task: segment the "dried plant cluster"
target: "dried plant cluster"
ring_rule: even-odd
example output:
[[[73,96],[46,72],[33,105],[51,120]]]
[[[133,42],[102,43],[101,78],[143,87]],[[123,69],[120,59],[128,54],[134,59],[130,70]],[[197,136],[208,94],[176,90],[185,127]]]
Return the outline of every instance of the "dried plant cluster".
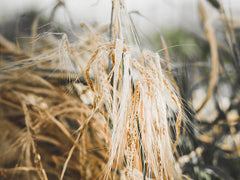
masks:
[[[162,66],[164,60],[157,54],[147,50],[141,50],[135,45],[128,45],[125,39],[126,32],[131,34],[135,39],[132,23],[123,2],[118,0],[114,0],[113,4],[111,29],[112,41],[106,41],[101,35],[101,30],[94,32],[84,25],[85,33],[77,36],[78,41],[70,44],[66,34],[62,34],[60,41],[52,35],[37,37],[36,33],[37,19],[33,23],[31,39],[33,43],[23,50],[14,44],[1,37],[1,61],[4,65],[1,69],[0,83],[1,127],[1,178],[6,179],[118,179],[182,179],[181,171],[175,160],[174,153],[179,140],[182,115],[182,107],[181,102]],[[170,132],[170,122],[175,129],[175,135]],[[168,121],[169,117],[176,117],[176,123]],[[10,63],[7,57],[11,57],[14,62]],[[173,143],[173,136],[177,139]]]
[[[103,27],[90,27],[81,23],[81,33],[74,33],[75,40],[70,43],[68,35],[63,33],[46,33],[38,34],[39,16],[32,21],[31,35],[27,38],[28,42],[20,41],[12,43],[0,34],[0,175],[0,179],[102,179],[163,179],[189,179],[184,173],[195,179],[220,178],[230,179],[237,176],[240,153],[239,134],[239,81],[240,77],[238,37],[236,32],[238,28],[233,18],[227,16],[221,4],[208,0],[217,10],[213,17],[207,9],[210,4],[203,0],[199,0],[199,11],[204,31],[202,38],[207,47],[207,51],[197,59],[205,57],[211,63],[207,66],[202,62],[190,59],[183,74],[191,73],[190,77],[184,77],[176,82],[176,75],[172,72],[170,64],[170,56],[166,43],[160,33],[160,39],[163,56],[141,47],[137,31],[129,14],[122,0],[112,0],[111,26]],[[221,24],[219,30],[223,31],[226,43],[219,40],[216,21]],[[185,131],[184,125],[194,125],[184,119],[189,119],[200,129],[197,131],[190,128]],[[238,165],[229,170],[220,162],[232,162]],[[58,1],[51,15],[51,22],[58,7],[64,6],[64,2]],[[225,88],[231,91],[230,95],[225,95],[221,89]],[[203,88],[206,93],[199,98],[198,94]],[[55,30],[52,23],[49,31]],[[180,99],[180,93],[185,100]],[[187,86],[182,86],[181,81]]]

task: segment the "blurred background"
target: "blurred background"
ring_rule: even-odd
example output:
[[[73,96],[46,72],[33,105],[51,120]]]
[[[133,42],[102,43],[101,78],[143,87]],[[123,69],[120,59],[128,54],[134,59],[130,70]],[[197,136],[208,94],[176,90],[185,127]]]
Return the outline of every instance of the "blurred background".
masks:
[[[197,9],[197,0],[150,0],[146,1],[142,0],[126,0],[126,5],[129,11],[137,11],[141,12],[144,16],[148,17],[155,24],[161,26],[165,28],[170,27],[189,27],[189,30],[198,26],[199,22],[198,14]],[[104,24],[109,23],[111,7],[111,0],[68,0],[64,1],[65,5],[65,10],[60,8],[56,14],[56,19],[60,22],[66,23],[65,21],[67,17],[66,8],[70,15],[73,19],[73,21],[77,24],[81,22],[96,22]],[[1,0],[0,13],[0,21],[5,22],[10,19],[18,17],[29,11],[35,11],[41,13],[46,16],[49,16],[52,10],[56,4],[56,0],[37,0],[33,1],[29,0]],[[233,15],[239,14],[240,4],[237,0],[220,0],[221,3],[225,8],[227,12]],[[191,25],[191,29],[189,26]]]
[[[197,18],[197,14],[196,10],[197,6],[197,1],[191,0],[183,0],[180,2],[176,0],[151,0],[147,1],[141,0],[131,0],[126,1],[126,5],[129,11],[139,11],[154,22],[158,25],[177,26],[183,23],[182,18],[184,17],[186,21],[196,22]],[[111,12],[111,0],[68,0],[64,1],[65,5],[65,10],[60,8],[56,14],[57,21],[64,22],[66,19],[66,12],[64,12],[67,9],[69,12],[75,23],[86,22],[98,22],[103,24],[109,23],[110,16]],[[16,1],[12,0],[2,0],[1,2],[0,13],[1,21],[6,21],[7,19],[14,18],[28,11],[34,10],[43,14],[47,17],[51,12],[52,8],[56,5],[56,0],[38,0],[34,1],[28,0],[20,0]]]

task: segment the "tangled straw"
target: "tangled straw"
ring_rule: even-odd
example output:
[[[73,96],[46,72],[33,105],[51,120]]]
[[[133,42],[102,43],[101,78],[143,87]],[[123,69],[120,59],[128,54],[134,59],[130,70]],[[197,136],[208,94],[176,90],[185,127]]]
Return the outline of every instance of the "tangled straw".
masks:
[[[38,172],[36,176],[42,179],[48,179],[50,175],[62,179],[72,178],[66,172],[77,174],[81,177],[88,178],[119,179],[182,179],[182,175],[174,156],[180,133],[182,114],[182,106],[178,95],[171,84],[173,77],[167,78],[161,66],[161,59],[159,55],[148,50],[142,50],[137,46],[130,46],[125,38],[125,33],[129,31],[137,45],[138,40],[124,2],[120,0],[113,0],[111,41],[106,41],[98,34],[89,32],[79,37],[80,41],[74,44],[69,43],[66,35],[63,35],[58,48],[45,51],[36,51],[36,44],[30,48],[32,53],[25,55],[30,56],[27,60],[16,62],[12,65],[3,68],[0,87],[3,95],[0,101],[9,107],[18,109],[25,117],[25,127],[23,135],[30,136],[30,143],[28,143],[28,152],[33,151],[34,157],[38,157],[36,162],[25,164],[36,167],[28,170]],[[175,124],[176,138],[173,142],[168,117],[176,114],[177,119]],[[59,154],[48,154],[48,158],[42,152],[49,147],[47,143],[54,144],[54,148]],[[73,83],[71,87],[59,84],[59,79],[67,79]],[[24,98],[19,102],[12,97],[16,94],[21,94]],[[53,170],[50,164],[56,164],[56,168],[61,169],[60,175]],[[38,146],[37,139],[47,144]],[[21,147],[20,139],[13,146]],[[26,69],[26,73],[20,77],[21,71]],[[70,92],[64,93],[66,86]],[[26,161],[31,162],[30,154]],[[15,47],[8,45],[10,50]],[[27,170],[24,166],[21,170]],[[169,63],[169,57],[166,53],[167,58]],[[173,85],[177,87],[174,80]],[[169,65],[168,70],[172,71]],[[37,28],[33,28],[34,33]],[[23,53],[20,49],[18,53]]]
[[[181,102],[166,78],[160,64],[161,60],[158,54],[148,51],[144,51],[139,55],[141,59],[137,60],[133,53],[133,47],[127,46],[122,33],[123,26],[129,26],[121,22],[121,12],[127,12],[123,1],[113,0],[113,43],[107,43],[100,45],[91,58],[86,68],[85,74],[87,82],[94,95],[97,106],[101,111],[106,111],[108,130],[111,134],[105,141],[110,141],[108,149],[110,154],[103,178],[107,179],[109,178],[116,179],[116,172],[120,172],[122,177],[129,179],[149,178],[162,179],[177,179],[181,177],[181,172],[175,168],[175,162],[173,154],[173,146],[167,118],[167,111],[178,111],[176,128],[177,136],[176,145],[179,138],[180,132],[182,108]],[[113,65],[112,71],[108,74],[106,70],[109,68],[109,58]],[[94,82],[90,77],[89,69],[93,69],[94,75]],[[84,130],[82,128],[79,134]],[[112,82],[108,81],[112,78]],[[126,16],[129,15],[122,13]],[[146,62],[141,64],[140,62]]]

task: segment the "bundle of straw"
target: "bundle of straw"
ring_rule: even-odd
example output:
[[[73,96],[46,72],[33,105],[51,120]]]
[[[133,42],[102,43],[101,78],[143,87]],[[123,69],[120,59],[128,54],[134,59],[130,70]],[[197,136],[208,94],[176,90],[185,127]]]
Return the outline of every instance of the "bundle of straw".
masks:
[[[58,48],[52,48],[47,50],[35,51],[35,55],[20,51],[12,57],[16,60],[13,64],[3,67],[1,71],[0,91],[1,115],[1,127],[7,127],[1,133],[1,141],[6,143],[0,149],[1,153],[5,153],[7,158],[1,157],[1,174],[3,178],[13,177],[17,179],[72,179],[76,178],[91,179],[101,178],[106,179],[182,179],[182,174],[175,160],[174,154],[179,139],[182,115],[182,106],[178,95],[170,83],[173,78],[167,78],[161,65],[162,61],[158,54],[147,50],[141,50],[136,46],[129,46],[125,39],[124,30],[129,31],[135,37],[131,20],[122,0],[113,0],[113,7],[111,28],[112,34],[112,41],[107,41],[99,35],[90,31],[83,35],[79,35],[79,42],[70,44],[64,34]],[[175,127],[177,139],[173,142],[169,124],[168,116],[177,115]],[[6,46],[2,48],[3,60],[9,53],[10,48]],[[30,58],[18,61],[17,57],[24,55]],[[69,83],[62,83],[67,77]],[[57,44],[56,38],[51,41]],[[35,47],[41,48],[41,44]],[[10,148],[7,152],[5,147]]]

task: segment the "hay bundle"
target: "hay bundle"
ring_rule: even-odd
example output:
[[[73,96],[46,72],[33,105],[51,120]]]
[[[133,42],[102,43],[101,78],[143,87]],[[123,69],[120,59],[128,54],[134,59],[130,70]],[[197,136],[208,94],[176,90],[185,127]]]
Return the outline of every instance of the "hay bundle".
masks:
[[[67,35],[63,34],[60,43],[51,35],[45,38],[58,48],[52,46],[45,49],[46,41],[40,41],[28,51],[20,50],[16,51],[17,47],[9,42],[1,44],[2,62],[8,63],[7,58],[10,54],[14,62],[1,68],[0,86],[1,120],[1,142],[5,143],[0,150],[6,156],[1,156],[1,176],[7,179],[11,177],[15,179],[94,179],[98,178],[111,179],[181,179],[181,172],[177,167],[174,156],[174,152],[179,139],[182,114],[181,101],[165,74],[161,66],[162,60],[159,55],[147,50],[140,50],[135,46],[129,46],[124,37],[124,30],[132,32],[133,27],[123,2],[119,0],[113,0],[112,30],[112,41],[107,41],[99,35],[90,31],[78,36],[79,40],[75,43],[70,44],[67,39]],[[176,140],[174,145],[169,127],[168,116],[177,116],[175,128],[176,132]],[[4,38],[1,42],[7,42]]]

